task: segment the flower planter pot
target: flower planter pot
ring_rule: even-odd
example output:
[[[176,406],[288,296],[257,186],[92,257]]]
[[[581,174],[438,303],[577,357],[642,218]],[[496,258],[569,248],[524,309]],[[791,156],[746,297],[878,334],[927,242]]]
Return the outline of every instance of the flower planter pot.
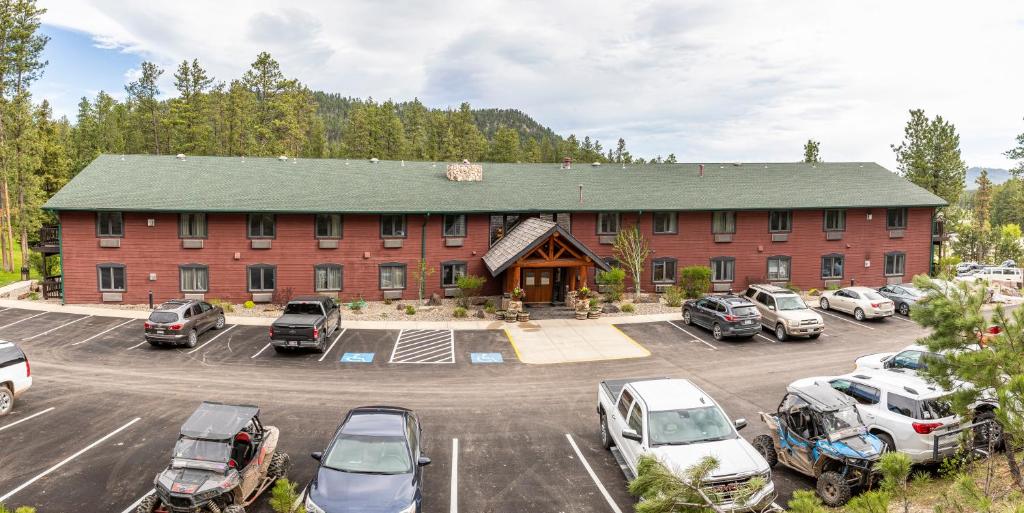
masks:
[[[529,321],[530,315],[530,314],[526,312],[522,312],[518,314],[518,321],[521,322],[525,322]]]
[[[583,311],[579,310],[575,312],[575,315],[576,319],[581,320],[587,319],[588,314],[587,311]]]

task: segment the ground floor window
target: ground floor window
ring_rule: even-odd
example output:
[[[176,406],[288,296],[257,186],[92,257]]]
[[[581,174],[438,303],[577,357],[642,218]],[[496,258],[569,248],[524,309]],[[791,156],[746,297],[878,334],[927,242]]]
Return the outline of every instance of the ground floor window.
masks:
[[[775,281],[787,281],[790,279],[791,265],[791,258],[786,256],[775,256],[773,257],[769,257],[767,263],[767,270],[768,280]]]
[[[658,259],[653,261],[653,265],[652,274],[654,283],[676,283],[676,260],[666,258],[664,259]]]
[[[98,267],[98,276],[99,290],[103,292],[122,292],[126,290],[126,267],[122,264],[100,264]]]
[[[276,284],[276,267],[269,265],[259,264],[248,267],[248,281],[249,291],[253,292],[266,291],[274,291]]]
[[[712,277],[712,281],[721,282],[730,282],[734,281],[735,273],[735,259],[730,257],[718,257],[711,260]]]
[[[466,262],[442,262],[441,283],[442,288],[452,288],[456,287],[458,278],[467,274],[467,266]]]
[[[184,265],[179,268],[180,280],[180,287],[182,292],[197,293],[208,291],[208,267],[204,265],[190,264],[192,265]]]
[[[340,291],[343,287],[343,269],[341,265],[335,264],[320,264],[315,266],[314,270],[315,280],[315,291]]]
[[[893,252],[885,254],[884,269],[884,274],[887,276],[901,276],[905,274],[905,253],[899,252]]]
[[[834,254],[832,255],[827,255],[822,257],[822,262],[821,275],[823,279],[841,279],[843,275],[844,259],[843,255]]]
[[[401,289],[406,288],[406,266],[403,264],[381,264],[379,268],[380,272],[380,287],[382,290]]]

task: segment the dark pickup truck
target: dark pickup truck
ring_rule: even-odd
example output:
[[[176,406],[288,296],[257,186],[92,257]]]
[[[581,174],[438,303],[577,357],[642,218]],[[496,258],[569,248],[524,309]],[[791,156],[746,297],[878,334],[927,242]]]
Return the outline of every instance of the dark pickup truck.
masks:
[[[321,353],[327,350],[330,338],[341,326],[341,315],[339,306],[332,298],[325,296],[302,296],[289,301],[282,316],[275,320],[270,329],[270,338],[275,350],[280,353],[302,348],[311,348]]]

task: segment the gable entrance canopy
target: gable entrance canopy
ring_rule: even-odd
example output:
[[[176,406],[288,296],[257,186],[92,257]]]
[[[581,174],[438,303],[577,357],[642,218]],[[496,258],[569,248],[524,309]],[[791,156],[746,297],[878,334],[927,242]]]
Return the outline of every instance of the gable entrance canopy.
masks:
[[[504,273],[503,292],[510,292],[516,288],[522,288],[526,294],[525,303],[542,303],[564,300],[564,292],[575,290],[579,287],[586,286],[589,266],[609,271],[607,263],[555,222],[539,218],[528,218],[513,228],[483,256],[484,263],[494,278]]]

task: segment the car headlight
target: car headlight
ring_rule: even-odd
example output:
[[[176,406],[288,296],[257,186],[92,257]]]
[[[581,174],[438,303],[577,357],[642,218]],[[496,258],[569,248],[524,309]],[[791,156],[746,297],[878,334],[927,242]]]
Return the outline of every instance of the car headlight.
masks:
[[[305,509],[307,513],[325,513],[325,511],[321,508],[307,495],[307,496],[304,502]]]
[[[418,513],[417,504],[418,503],[414,502],[411,505],[404,509],[399,512],[400,513]]]

